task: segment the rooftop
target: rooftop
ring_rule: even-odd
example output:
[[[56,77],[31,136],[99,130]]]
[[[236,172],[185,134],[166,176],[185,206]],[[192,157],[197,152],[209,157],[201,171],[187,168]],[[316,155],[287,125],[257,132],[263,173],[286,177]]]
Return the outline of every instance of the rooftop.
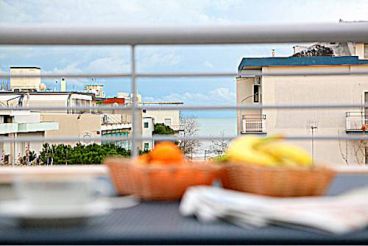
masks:
[[[94,93],[82,92],[66,91],[68,92],[52,91],[29,91],[31,92],[25,91],[0,91],[0,95],[5,95],[9,94],[18,95],[24,94],[35,95],[63,95],[78,94],[85,95],[94,96]]]
[[[328,65],[357,65],[368,64],[368,60],[361,60],[356,56],[311,56],[309,57],[275,57],[253,58],[246,58],[248,57],[243,58],[238,68],[239,71],[243,69],[250,68],[260,67],[275,66],[305,66]]]

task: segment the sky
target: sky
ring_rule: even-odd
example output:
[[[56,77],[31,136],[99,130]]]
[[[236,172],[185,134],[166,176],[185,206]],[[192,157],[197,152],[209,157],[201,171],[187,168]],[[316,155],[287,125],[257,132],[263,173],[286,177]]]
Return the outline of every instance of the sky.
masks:
[[[341,19],[348,21],[368,19],[368,0],[362,0],[207,0],[62,0],[0,0],[0,25],[29,25],[46,24],[95,26],[96,25],[120,25],[124,26],[145,25],[156,26],[175,25],[182,29],[189,25],[205,25],[240,24],[337,22]],[[288,56],[292,54],[292,44],[269,44],[269,45],[185,46],[137,46],[137,72],[236,72],[240,61],[244,57],[269,57],[274,48],[277,56]],[[0,51],[0,72],[9,73],[9,66],[40,66],[43,72],[74,73],[91,73],[130,72],[130,49],[125,46],[51,46],[47,47],[17,46],[1,46]],[[138,90],[146,101],[182,101],[186,104],[200,105],[230,105],[236,103],[235,78],[183,79],[139,79]],[[106,96],[116,96],[116,91],[130,91],[130,81],[126,79],[113,79],[104,78],[97,79],[97,83],[104,84]],[[68,80],[68,90],[82,90],[85,84],[92,83],[92,78]],[[44,81],[52,91],[56,86],[56,80]],[[230,115],[222,112],[215,116],[226,117]]]

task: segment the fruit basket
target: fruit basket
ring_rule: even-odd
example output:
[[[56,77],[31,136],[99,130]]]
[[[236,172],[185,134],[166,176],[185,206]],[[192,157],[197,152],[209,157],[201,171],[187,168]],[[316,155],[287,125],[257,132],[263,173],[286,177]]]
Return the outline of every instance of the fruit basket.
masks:
[[[324,167],[311,167],[307,168],[297,167],[266,167],[248,164],[234,164],[230,163],[225,165],[224,165],[221,177],[221,181],[224,188],[245,192],[256,193],[254,194],[282,197],[313,196],[323,195],[327,190],[335,175],[334,171]]]
[[[223,165],[223,171],[221,179],[224,188],[240,191],[272,196],[282,197],[305,196],[312,196],[324,194],[335,175],[333,171],[325,167],[320,167],[316,166],[311,155],[304,149],[296,145],[284,142],[282,136],[276,135],[267,137],[247,136],[243,136],[233,140],[222,157],[216,160]]]
[[[199,185],[211,185],[219,175],[219,168],[213,165],[203,162],[191,162],[183,163],[180,165],[167,165],[163,166],[159,165],[145,165],[134,160],[118,158],[108,158],[105,162],[108,168],[115,187],[119,195],[124,195],[133,194],[145,200],[177,200],[181,198],[188,187]]]

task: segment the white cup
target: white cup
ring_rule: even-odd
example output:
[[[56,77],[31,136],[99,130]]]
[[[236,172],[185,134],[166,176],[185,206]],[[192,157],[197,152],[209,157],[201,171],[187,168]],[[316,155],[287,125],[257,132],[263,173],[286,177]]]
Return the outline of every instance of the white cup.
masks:
[[[34,208],[45,209],[58,209],[80,207],[84,206],[94,201],[98,197],[98,193],[101,193],[101,183],[93,177],[70,175],[28,175],[17,177],[15,183],[16,196],[28,205]]]

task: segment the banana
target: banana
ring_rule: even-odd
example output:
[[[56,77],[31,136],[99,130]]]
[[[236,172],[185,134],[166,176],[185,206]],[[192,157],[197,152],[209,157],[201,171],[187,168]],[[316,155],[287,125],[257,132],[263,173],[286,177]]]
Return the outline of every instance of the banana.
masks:
[[[313,164],[313,160],[310,154],[300,147],[285,143],[277,142],[271,142],[261,145],[258,146],[258,150],[266,153],[272,156],[280,162],[284,164],[286,166],[306,166],[304,167],[310,166]]]
[[[238,162],[248,164],[254,164],[266,166],[275,166],[279,165],[279,161],[271,155],[265,152],[258,150],[257,146],[262,144],[263,141],[266,141],[265,138],[261,138],[254,136],[243,136],[236,139],[231,142],[226,153],[230,161]]]

